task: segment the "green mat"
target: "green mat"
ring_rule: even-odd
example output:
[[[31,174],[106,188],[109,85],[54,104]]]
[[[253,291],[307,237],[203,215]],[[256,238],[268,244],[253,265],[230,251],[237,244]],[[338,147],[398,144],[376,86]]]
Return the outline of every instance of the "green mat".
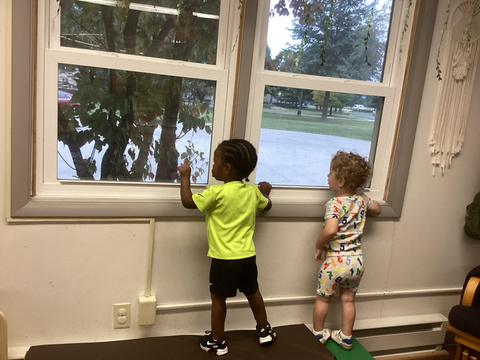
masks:
[[[328,350],[335,356],[337,360],[374,360],[374,357],[368,353],[366,349],[353,337],[353,345],[352,349],[348,351],[343,349],[336,343],[331,339],[328,340],[325,345]]]

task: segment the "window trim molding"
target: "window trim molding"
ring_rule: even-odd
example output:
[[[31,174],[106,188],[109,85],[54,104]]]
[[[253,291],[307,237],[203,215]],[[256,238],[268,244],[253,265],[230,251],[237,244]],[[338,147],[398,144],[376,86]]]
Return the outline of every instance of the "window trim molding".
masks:
[[[35,47],[33,36],[35,28],[35,7],[32,1],[7,0],[7,91],[6,117],[7,123],[7,195],[6,200],[7,220],[14,221],[44,218],[110,218],[195,217],[204,216],[199,212],[195,212],[184,209],[179,200],[173,199],[152,200],[144,199],[135,200],[110,198],[48,197],[41,199],[32,197],[34,190],[33,158],[35,151],[34,122],[34,81],[36,73],[33,58]],[[414,39],[410,49],[411,55],[404,90],[403,104],[397,124],[396,143],[391,158],[388,187],[382,206],[382,218],[397,218],[401,215],[417,124],[433,32],[437,7],[437,2],[419,0],[416,9],[412,35]],[[274,189],[272,196],[275,206],[263,216],[269,217],[308,218],[317,218],[323,215],[323,204],[303,204],[293,198],[276,198]],[[248,105],[249,93],[234,100],[235,104],[227,104],[227,109],[244,108]],[[246,119],[239,116],[235,118],[233,135],[239,137],[238,131],[245,131]],[[230,131],[230,123],[226,121],[224,134]],[[193,191],[200,190],[205,186],[193,186]],[[26,96],[32,106],[24,106]],[[229,75],[229,81],[233,81],[234,75],[232,70]],[[243,2],[248,4],[257,2],[254,0]],[[245,16],[243,21],[247,22],[249,16]],[[249,65],[240,63],[240,67]],[[292,212],[292,205],[296,210]]]
[[[386,187],[386,195],[384,199],[386,205],[382,206],[382,216],[397,218],[401,216],[413,149],[425,82],[436,17],[438,5],[437,1],[430,1],[418,0],[416,5],[414,19],[412,23],[412,32],[413,40],[410,44],[409,53],[409,62],[407,66],[404,86],[402,90],[403,104],[400,111],[395,140],[396,142],[391,157],[389,177]]]

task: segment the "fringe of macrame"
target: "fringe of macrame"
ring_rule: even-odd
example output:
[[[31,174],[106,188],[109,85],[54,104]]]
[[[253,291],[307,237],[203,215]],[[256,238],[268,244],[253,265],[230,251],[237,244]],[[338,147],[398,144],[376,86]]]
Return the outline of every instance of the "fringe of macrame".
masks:
[[[447,54],[448,54],[447,63],[445,67],[445,75],[441,85],[440,95],[437,101],[433,125],[431,131],[429,143],[432,148],[431,151],[433,170],[431,175],[435,176],[436,167],[440,166],[443,175],[446,168],[450,166],[454,156],[460,152],[463,142],[474,80],[479,58],[480,47],[477,41],[471,42],[467,40],[468,32],[464,31],[461,42],[456,40],[451,33]]]

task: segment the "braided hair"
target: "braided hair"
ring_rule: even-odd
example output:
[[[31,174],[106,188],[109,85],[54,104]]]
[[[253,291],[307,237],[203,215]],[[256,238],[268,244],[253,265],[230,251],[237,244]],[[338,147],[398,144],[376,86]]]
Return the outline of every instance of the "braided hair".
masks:
[[[225,163],[228,163],[235,169],[242,180],[245,179],[248,183],[249,181],[248,177],[255,168],[257,161],[257,156],[255,147],[248,141],[241,139],[224,140],[217,148],[219,151]]]

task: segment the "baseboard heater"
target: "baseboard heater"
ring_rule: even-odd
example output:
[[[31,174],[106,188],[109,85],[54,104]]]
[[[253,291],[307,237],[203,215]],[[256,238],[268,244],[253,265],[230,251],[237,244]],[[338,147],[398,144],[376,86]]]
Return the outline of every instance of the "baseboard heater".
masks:
[[[441,314],[428,314],[424,315],[407,316],[397,317],[361,320],[357,320],[354,327],[353,334],[366,350],[370,352],[373,356],[379,356],[413,352],[441,350],[445,340],[447,318]]]

